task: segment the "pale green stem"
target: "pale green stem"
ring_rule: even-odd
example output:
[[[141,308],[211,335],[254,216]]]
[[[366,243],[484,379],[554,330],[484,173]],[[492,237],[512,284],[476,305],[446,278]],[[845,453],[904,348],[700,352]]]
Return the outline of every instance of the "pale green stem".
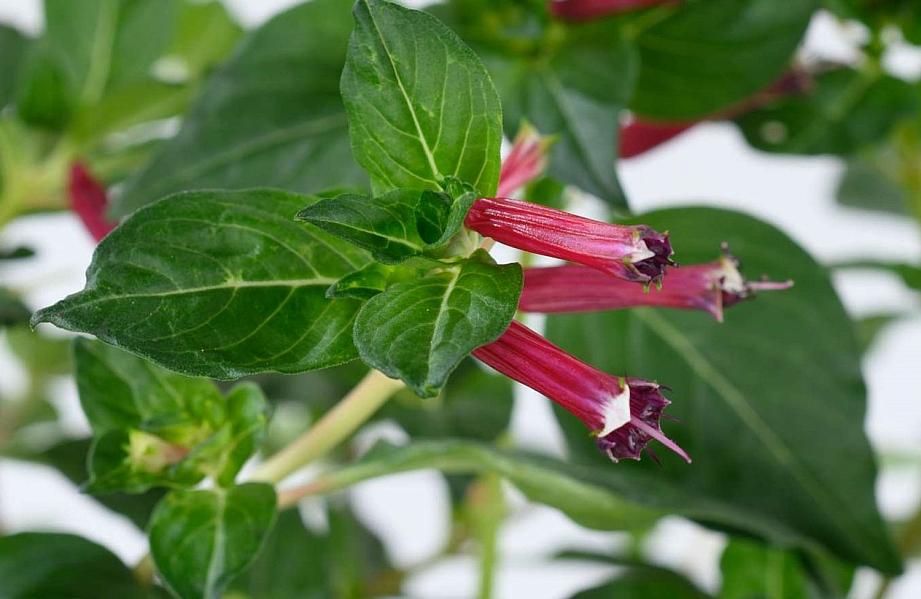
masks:
[[[277,483],[292,473],[323,455],[351,435],[363,424],[396,392],[405,386],[403,382],[389,378],[376,370],[372,370],[367,376],[328,412],[308,430],[289,445],[273,456],[259,467],[253,476],[254,480]]]

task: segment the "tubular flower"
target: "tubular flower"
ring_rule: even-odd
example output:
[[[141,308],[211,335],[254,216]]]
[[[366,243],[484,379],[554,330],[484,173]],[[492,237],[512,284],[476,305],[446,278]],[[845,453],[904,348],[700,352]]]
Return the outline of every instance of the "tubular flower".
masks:
[[[663,410],[670,402],[664,397],[656,383],[640,379],[615,377],[598,370],[567,353],[524,325],[514,320],[509,328],[497,341],[474,350],[473,355],[484,363],[505,375],[543,394],[579,418],[596,435],[598,448],[614,461],[626,458],[637,459],[651,439],[657,440],[689,463],[689,456],[662,432],[659,421]]]
[[[738,259],[727,253],[718,260],[710,263],[686,266],[670,271],[658,290],[647,291],[635,285],[605,276],[591,269],[576,265],[526,269],[524,287],[519,303],[519,309],[526,312],[558,313],[598,311],[646,306],[704,310],[713,315],[718,321],[723,321],[723,309],[753,296],[759,291],[788,289],[794,282],[746,281],[738,271]]]
[[[605,16],[638,10],[644,8],[667,3],[674,4],[677,0],[550,0],[550,13],[558,18],[569,21],[585,21],[600,18]]]
[[[525,122],[520,129],[514,141],[512,149],[501,166],[497,196],[506,198],[531,181],[539,177],[546,167],[546,159],[547,151],[552,143],[552,138],[543,136],[531,125]]]
[[[96,241],[100,240],[116,226],[106,219],[105,214],[108,202],[105,188],[91,174],[83,164],[76,162],[71,165],[68,184],[68,192],[71,208],[78,216],[86,228]]]
[[[464,222],[467,227],[485,236],[518,249],[578,263],[627,280],[645,283],[658,282],[664,276],[666,265],[673,264],[671,257],[673,253],[667,234],[661,234],[644,225],[629,226],[604,223],[528,202],[499,198],[486,198],[475,201]]]

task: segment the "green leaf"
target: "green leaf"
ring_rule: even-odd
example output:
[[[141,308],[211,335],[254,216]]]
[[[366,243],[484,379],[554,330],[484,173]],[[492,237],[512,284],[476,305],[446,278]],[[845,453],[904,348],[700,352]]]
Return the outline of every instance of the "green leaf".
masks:
[[[809,599],[810,595],[807,586],[807,579],[796,556],[779,548],[771,548],[753,541],[733,539],[724,551],[720,563],[723,580],[719,599]]]
[[[733,538],[724,551],[720,563],[722,578],[721,599],[833,599],[847,596],[853,578],[854,568],[845,566],[828,558],[810,559],[802,554],[767,545],[747,539]]]
[[[26,246],[18,246],[10,249],[0,249],[0,261],[9,260],[15,260],[33,257],[35,254],[34,250]]]
[[[81,537],[68,534],[27,532],[0,537],[0,588],[5,598],[43,598],[96,599],[104,596],[134,599],[158,597],[162,595],[154,589],[141,587],[134,577],[132,571],[107,549]]]
[[[43,463],[53,467],[76,485],[83,485],[87,480],[87,465],[92,443],[92,439],[75,439],[61,442],[36,455],[23,456],[29,459]],[[140,529],[145,529],[154,507],[164,495],[163,490],[151,490],[141,494],[112,493],[94,496],[94,499],[107,508],[126,517]]]
[[[351,25],[348,0],[317,0],[293,8],[276,16],[247,37],[230,61],[215,74],[183,120],[183,126],[175,138],[161,147],[148,166],[126,182],[123,192],[114,202],[112,213],[121,217],[172,192],[205,188],[242,189],[257,186],[270,186],[296,191],[312,191],[342,185],[364,186],[366,178],[352,158],[347,133],[347,123],[339,93],[339,80]]]
[[[918,106],[918,92],[909,83],[881,73],[843,68],[817,76],[815,87],[807,92],[778,99],[763,107],[746,113],[736,119],[748,142],[758,149],[780,153],[849,155],[870,144],[884,139],[900,119],[915,112]]]
[[[452,31],[431,15],[401,7],[383,0],[358,0],[354,10],[356,26],[351,38],[341,85],[342,95],[348,115],[353,152],[357,161],[370,173],[376,189],[415,188],[439,190],[445,177],[452,176],[471,183],[483,196],[495,193],[499,173],[502,120],[499,98],[482,62]]]
[[[487,62],[501,94],[505,111],[505,132],[513,138],[523,119],[529,120],[542,134],[557,136],[550,152],[548,174],[594,195],[619,208],[626,208],[626,201],[615,171],[621,114],[633,91],[637,69],[636,53],[620,31],[609,24],[569,26],[565,40],[550,60],[514,59],[497,56],[487,56]]]
[[[30,311],[14,293],[0,286],[0,327],[5,327],[27,322],[30,316]]]
[[[68,112],[97,104],[109,91],[147,79],[151,67],[170,42],[178,4],[177,0],[87,0],[78,4],[65,0],[45,0],[44,7],[46,29],[38,46],[41,58],[26,69],[24,87],[27,91],[18,101],[20,112],[27,120],[38,124],[63,126],[67,121],[69,114],[56,115],[40,112],[32,102],[44,102],[41,90],[47,90],[51,80],[59,103],[66,106]]]
[[[695,459],[692,466],[679,466],[666,456],[664,469],[645,463],[616,467],[626,477],[654,468],[660,482],[673,484],[687,496],[718,498],[751,514],[744,528],[770,538],[795,538],[800,545],[819,544],[845,559],[895,573],[901,565],[875,504],[876,463],[863,430],[867,394],[861,374],[858,348],[847,316],[829,281],[828,274],[783,233],[764,223],[738,213],[704,208],[683,208],[645,214],[636,221],[673,233],[672,240],[686,263],[710,261],[724,240],[742,260],[750,279],[765,274],[779,279],[792,278],[797,285],[789,291],[764,296],[731,308],[723,325],[714,322],[704,314],[646,309],[549,318],[548,336],[581,358],[605,371],[657,380],[673,389],[669,413],[681,420],[665,429]],[[567,414],[560,414],[574,460],[605,464],[587,439],[580,423]],[[828,452],[827,439],[835,439],[835,451]]]
[[[236,192],[194,192],[175,195],[137,212],[99,244],[88,272],[87,289],[35,314],[34,323],[51,322],[63,328],[94,334],[104,341],[144,356],[179,373],[225,379],[264,371],[297,372],[339,364],[357,357],[350,331],[359,303],[354,300],[326,300],[325,290],[343,276],[369,263],[364,253],[321,232],[295,223],[293,217],[311,198],[274,190],[252,190]]]
[[[227,584],[254,560],[275,520],[276,512],[276,496],[271,484],[249,483],[224,490],[175,491],[167,495],[154,511],[149,528],[151,554],[158,570],[167,586],[177,595],[185,599],[220,597]]]
[[[836,191],[836,199],[841,205],[853,208],[903,215],[907,215],[910,192],[900,179],[902,174],[894,148],[886,144],[881,147],[875,146],[848,160]]]
[[[315,203],[300,212],[297,217],[314,225],[331,234],[369,251],[376,260],[386,263],[396,263],[443,248],[461,227],[463,220],[476,198],[474,193],[465,193],[455,200],[445,193],[423,190],[396,189],[374,198],[353,194],[344,194]]]
[[[368,364],[393,378],[401,378],[422,398],[436,395],[454,369],[474,349],[495,340],[504,332],[514,315],[522,285],[522,271],[518,264],[496,266],[486,252],[480,250],[470,258],[458,263],[445,266],[416,281],[397,284],[371,299],[361,308],[355,323],[354,336],[360,357]]]
[[[90,489],[99,492],[113,491],[142,492],[155,485],[170,486],[193,485],[209,474],[222,486],[231,485],[243,464],[255,451],[264,434],[268,420],[266,400],[257,386],[247,383],[235,386],[224,399],[211,381],[171,373],[143,359],[102,343],[80,338],[75,343],[76,378],[82,407],[94,432],[94,442],[89,463],[91,472]]]
[[[399,594],[400,576],[388,565],[383,545],[345,509],[334,507],[328,511],[329,530],[321,534],[306,528],[296,508],[281,513],[257,559],[233,585],[233,589],[261,599],[326,599],[330,597],[366,597],[386,594],[395,596]],[[385,585],[392,580],[396,584],[389,590]]]
[[[339,280],[327,289],[326,296],[330,298],[353,298],[362,300],[370,298],[385,290],[391,283],[395,277],[399,277],[406,269],[400,267],[374,262],[365,267],[347,275]]]
[[[627,573],[609,582],[573,595],[570,599],[607,599],[613,597],[620,599],[706,599],[709,595],[700,590],[686,578],[676,573],[663,570],[628,570]]]
[[[210,69],[230,54],[243,32],[240,26],[219,0],[183,0],[180,6],[175,34],[165,54],[167,60],[177,60],[186,77],[197,77],[207,74]]]
[[[816,0],[791,0],[781,3],[770,0],[700,0],[681,4],[671,15],[642,31],[636,40],[641,64],[637,86],[630,108],[644,117],[667,121],[699,119],[735,104],[769,85],[788,67],[817,5]]]
[[[18,75],[29,41],[17,29],[0,23],[0,109],[4,108],[13,98]]]

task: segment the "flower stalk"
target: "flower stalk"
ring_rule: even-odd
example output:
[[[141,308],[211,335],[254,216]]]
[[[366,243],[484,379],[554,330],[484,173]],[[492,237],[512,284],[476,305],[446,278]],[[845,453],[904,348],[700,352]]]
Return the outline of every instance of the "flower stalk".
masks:
[[[254,474],[253,480],[277,483],[330,450],[350,436],[362,425],[395,393],[406,386],[403,382],[389,378],[378,371],[372,369],[352,390],[318,421],[296,440],[262,464]]]
[[[473,356],[503,374],[543,394],[577,417],[592,431],[599,449],[615,462],[625,458],[638,460],[649,442],[655,439],[690,463],[688,454],[662,432],[659,422],[663,410],[670,402],[661,394],[659,384],[641,379],[612,376],[599,370],[567,353],[524,325],[514,320],[509,328],[497,341],[474,350]]]

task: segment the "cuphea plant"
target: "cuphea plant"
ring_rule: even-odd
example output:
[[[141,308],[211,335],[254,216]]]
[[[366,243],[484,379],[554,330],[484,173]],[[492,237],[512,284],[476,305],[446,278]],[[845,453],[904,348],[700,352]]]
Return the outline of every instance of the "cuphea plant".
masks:
[[[46,36],[29,48],[15,89],[0,88],[0,149],[5,217],[68,203],[98,243],[82,290],[34,313],[30,321],[82,334],[72,343],[73,373],[92,437],[39,455],[44,461],[86,456],[82,488],[147,528],[150,551],[131,575],[115,557],[79,538],[27,533],[0,539],[0,585],[8,578],[12,596],[93,596],[71,580],[74,565],[106,571],[118,596],[148,596],[163,588],[181,598],[231,596],[373,596],[399,593],[406,573],[387,566],[376,538],[335,500],[324,506],[328,531],[309,530],[290,509],[307,496],[328,496],[374,476],[434,467],[447,475],[462,526],[447,553],[474,542],[482,559],[481,597],[491,596],[497,532],[506,512],[502,479],[587,527],[643,534],[661,517],[673,513],[740,537],[724,553],[724,596],[750,591],[737,573],[780,560],[784,575],[826,597],[844,593],[857,564],[895,574],[902,567],[873,500],[875,461],[862,429],[864,397],[856,341],[826,271],[776,227],[737,212],[699,207],[673,208],[631,217],[613,163],[644,152],[706,120],[735,119],[753,145],[817,151],[829,145],[855,145],[887,128],[880,123],[823,136],[792,113],[831,77],[851,78],[846,68],[812,71],[790,60],[816,7],[814,2],[610,0],[455,0],[422,12],[383,0],[316,0],[279,15],[246,36],[229,59],[218,48],[238,32],[217,5],[180,1],[94,0],[87,11],[108,29],[90,32],[113,55],[101,62],[93,51],[68,55],[65,3],[48,0]],[[565,459],[528,454],[498,441],[509,425],[513,380],[552,400],[570,452]],[[31,311],[0,287],[1,320],[21,355],[48,353],[61,344],[20,327]],[[357,458],[341,445],[374,418],[397,421],[412,441],[404,445],[378,444]],[[692,597],[702,592],[672,572],[644,582],[640,564],[611,587]],[[24,556],[41,552],[79,554],[46,576],[17,573]],[[179,113],[206,78],[173,137],[146,137],[158,120]],[[601,199],[593,219],[569,210],[577,192]],[[290,391],[310,399],[310,418],[287,418]],[[218,22],[214,41],[195,44],[198,22]],[[145,15],[171,23],[151,41],[140,35],[150,24]],[[291,477],[322,458],[324,466],[306,484]],[[494,243],[516,250],[517,261],[496,261]],[[313,552],[308,564],[282,563],[306,547]],[[772,139],[778,120],[795,139]],[[901,83],[882,79],[896,97],[906,93]],[[531,313],[548,315],[543,329],[525,318]],[[566,263],[535,266],[536,255]],[[162,80],[179,64],[182,81]],[[35,381],[47,368],[35,359]],[[296,434],[278,433],[290,419]],[[513,140],[502,161],[503,137]]]

